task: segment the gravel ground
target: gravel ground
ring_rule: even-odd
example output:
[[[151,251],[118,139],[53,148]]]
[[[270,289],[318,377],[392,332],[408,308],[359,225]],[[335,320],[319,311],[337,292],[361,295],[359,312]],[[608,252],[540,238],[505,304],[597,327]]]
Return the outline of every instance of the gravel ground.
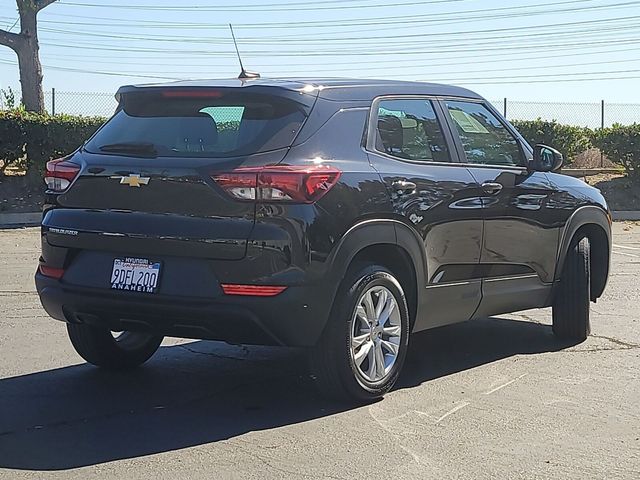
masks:
[[[640,225],[615,223],[612,273],[605,296],[592,308],[592,335],[585,343],[567,348],[551,336],[549,309],[535,310],[446,327],[416,335],[399,386],[382,401],[358,409],[318,399],[308,379],[303,353],[296,350],[235,346],[219,343],[169,339],[147,366],[129,374],[107,374],[84,364],[70,347],[63,324],[49,319],[40,306],[31,278],[38,255],[38,229],[0,230],[0,479],[76,479],[115,478],[299,479],[308,478],[357,479],[421,478],[452,479],[522,478],[639,479],[640,469]]]

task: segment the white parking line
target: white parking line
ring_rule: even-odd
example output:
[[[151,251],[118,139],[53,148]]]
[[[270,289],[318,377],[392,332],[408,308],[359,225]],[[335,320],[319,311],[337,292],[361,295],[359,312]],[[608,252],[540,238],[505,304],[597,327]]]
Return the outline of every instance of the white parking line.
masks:
[[[468,402],[463,402],[450,410],[436,420],[436,424],[440,422],[449,416],[467,406],[471,403]]]
[[[621,252],[614,250],[611,251],[614,253],[620,255],[637,258],[640,258],[640,255],[631,254],[629,253]]]
[[[484,392],[485,395],[489,395],[511,384],[527,375],[526,373],[525,373],[505,383],[486,392]]]
[[[618,248],[628,249],[633,250],[640,250],[640,248],[638,247],[632,247],[624,245],[613,244],[612,246]]]

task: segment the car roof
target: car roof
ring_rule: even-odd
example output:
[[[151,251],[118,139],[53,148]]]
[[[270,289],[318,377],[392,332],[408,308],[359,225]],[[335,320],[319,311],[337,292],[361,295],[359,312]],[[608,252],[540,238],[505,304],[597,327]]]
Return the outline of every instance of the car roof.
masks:
[[[163,83],[158,83],[123,86],[118,90],[118,94],[131,92],[149,88],[234,88],[271,87],[304,92],[317,92],[321,98],[338,101],[348,101],[371,100],[382,95],[423,95],[483,99],[478,94],[462,87],[433,83],[393,80],[334,78],[260,78],[247,80],[233,79],[199,80],[191,80]]]

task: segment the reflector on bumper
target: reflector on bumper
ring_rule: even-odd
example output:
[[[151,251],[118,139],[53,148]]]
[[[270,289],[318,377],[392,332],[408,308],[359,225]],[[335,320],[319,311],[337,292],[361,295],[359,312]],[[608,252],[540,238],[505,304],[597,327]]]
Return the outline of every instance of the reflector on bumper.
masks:
[[[288,287],[284,286],[273,286],[251,285],[229,284],[221,284],[223,292],[227,295],[263,296],[264,297],[275,296],[284,291]]]

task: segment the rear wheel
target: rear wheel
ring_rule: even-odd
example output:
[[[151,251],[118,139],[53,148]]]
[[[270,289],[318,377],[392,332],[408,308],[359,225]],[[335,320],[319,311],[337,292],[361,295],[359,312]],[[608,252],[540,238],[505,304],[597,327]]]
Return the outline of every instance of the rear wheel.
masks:
[[[390,390],[396,382],[405,359],[408,344],[409,328],[409,314],[403,290],[400,284],[390,271],[380,265],[358,265],[350,269],[335,299],[331,315],[320,342],[312,351],[311,366],[321,393],[332,398],[362,401],[370,401],[380,397]]]
[[[553,308],[553,332],[560,339],[579,342],[585,341],[590,332],[590,246],[587,238],[582,238],[571,247],[567,255],[563,269],[561,279],[554,297]]]
[[[113,333],[107,329],[81,324],[67,324],[68,335],[77,353],[88,362],[99,367],[116,370],[124,370],[134,368],[148,360],[158,349],[164,337],[140,332],[123,332]]]

